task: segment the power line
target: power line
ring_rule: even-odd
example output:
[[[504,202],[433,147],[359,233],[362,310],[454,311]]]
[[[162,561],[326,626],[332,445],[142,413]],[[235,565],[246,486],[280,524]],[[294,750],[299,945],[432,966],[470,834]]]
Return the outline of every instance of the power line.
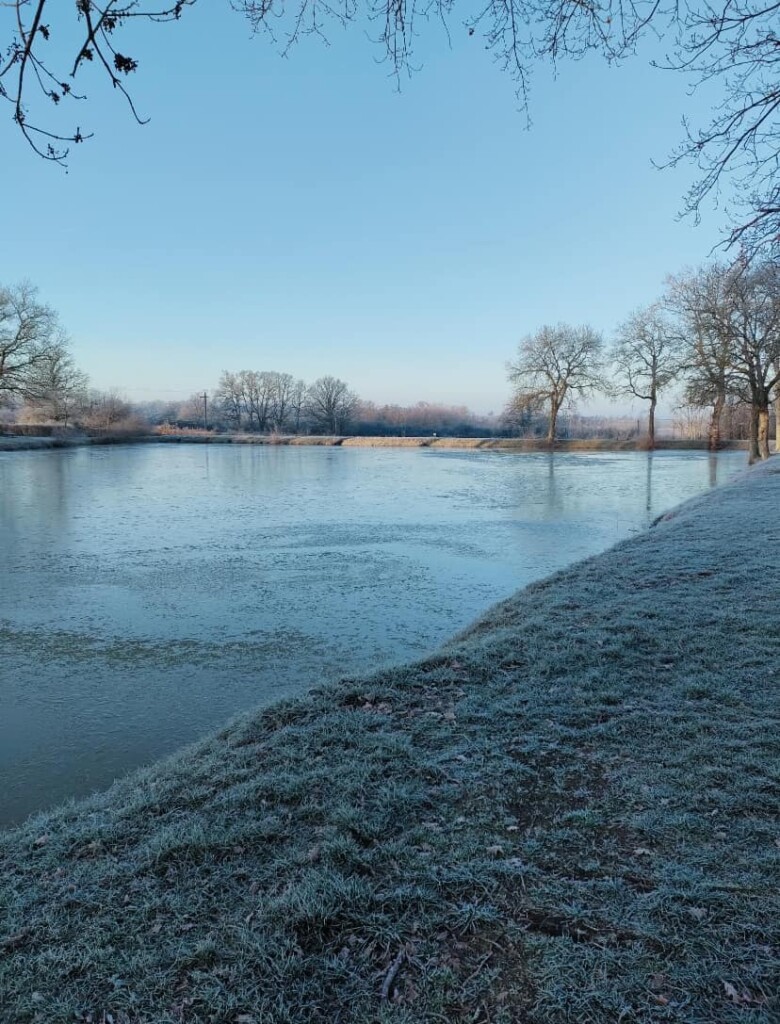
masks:
[[[202,392],[199,388],[185,389],[143,388],[122,386],[115,389],[128,393],[142,393],[160,395],[164,394],[167,395],[182,396],[190,398],[196,395],[200,396]]]

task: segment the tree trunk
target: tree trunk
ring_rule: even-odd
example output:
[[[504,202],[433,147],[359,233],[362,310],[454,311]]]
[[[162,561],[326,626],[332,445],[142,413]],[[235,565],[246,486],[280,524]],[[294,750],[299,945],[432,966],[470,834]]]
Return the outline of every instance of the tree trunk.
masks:
[[[749,463],[751,464],[760,458],[758,435],[759,421],[759,410],[755,403],[751,404],[750,419],[749,452]]]
[[[780,384],[777,384],[775,391],[774,407],[775,409],[775,454],[780,454]]]
[[[557,421],[560,405],[551,399],[550,414],[547,439],[548,444],[552,447],[554,444],[556,436]]]
[[[770,455],[769,446],[769,410],[768,404],[757,409],[757,437],[758,457],[762,459],[768,459]]]
[[[652,451],[655,447],[655,416],[657,401],[657,397],[654,388],[651,393],[650,406],[648,418],[648,449]]]
[[[709,447],[710,451],[717,451],[720,445],[721,435],[721,423],[722,415],[725,403],[725,393],[719,391],[714,402],[708,431]]]

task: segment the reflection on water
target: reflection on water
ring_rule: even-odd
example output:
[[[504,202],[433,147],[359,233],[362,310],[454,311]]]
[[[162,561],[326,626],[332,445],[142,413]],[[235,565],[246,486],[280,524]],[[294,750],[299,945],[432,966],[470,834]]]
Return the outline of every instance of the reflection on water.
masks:
[[[548,472],[547,477],[547,510],[552,518],[559,509],[557,491],[555,481],[555,469],[556,457],[554,453],[550,453],[546,455]]]
[[[213,729],[233,714],[303,690],[328,678],[423,654],[517,587],[612,544],[686,498],[729,476],[745,464],[743,453],[597,453],[520,455],[485,452],[285,447],[165,445],[0,453],[0,823],[16,820],[33,810],[108,784],[114,777]]]
[[[719,456],[713,452],[708,455],[709,477],[709,486],[714,488],[717,484],[718,476],[718,466]]]
[[[654,452],[648,452],[646,458],[647,462],[646,487],[646,494],[645,509],[647,513],[651,512],[653,507],[652,496],[652,477]]]

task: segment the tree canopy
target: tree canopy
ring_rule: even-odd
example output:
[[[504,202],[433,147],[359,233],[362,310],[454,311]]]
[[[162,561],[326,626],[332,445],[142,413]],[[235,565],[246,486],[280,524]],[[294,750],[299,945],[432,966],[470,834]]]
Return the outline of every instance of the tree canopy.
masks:
[[[564,403],[578,397],[585,397],[594,392],[610,390],[604,376],[603,343],[601,336],[587,325],[576,327],[564,324],[542,326],[535,334],[527,336],[519,345],[517,361],[509,364],[509,379],[514,388],[513,404],[521,410],[546,407],[549,415],[547,440],[551,444],[555,442],[558,417]]]
[[[484,0],[483,5],[458,5],[455,0],[230,0],[230,7],[246,18],[254,31],[264,30],[285,53],[304,35],[327,37],[328,30],[354,22],[368,23],[386,61],[397,75],[414,69],[420,59],[418,25],[438,19],[449,33],[457,30],[481,37],[487,50],[514,80],[522,103],[526,102],[529,77],[538,62],[580,57],[595,51],[611,62],[632,55],[642,36],[651,32],[662,39],[669,56],[658,65],[687,74],[693,84],[719,82],[722,95],[708,124],[686,125],[684,138],[669,162],[691,159],[701,172],[685,200],[685,210],[697,217],[705,199],[718,196],[728,180],[730,187],[730,226],[725,241],[747,255],[777,256],[780,251],[780,120],[780,48],[777,31],[780,0],[563,0]],[[70,146],[90,137],[87,129],[56,127],[45,107],[66,105],[82,95],[77,88],[80,73],[87,63],[101,67],[109,84],[124,95],[133,116],[140,121],[127,82],[139,67],[139,55],[126,52],[124,29],[131,23],[178,21],[197,0],[178,0],[157,6],[147,0],[78,0],[69,4],[51,0],[10,0],[0,6],[0,97],[11,105],[16,126],[40,157],[64,163]]]
[[[67,338],[55,311],[38,300],[37,289],[27,281],[12,287],[0,286],[0,403],[12,396],[20,396],[24,398],[39,397],[49,391],[53,377],[61,378],[70,364],[67,352]]]
[[[780,268],[772,261],[747,268],[715,264],[679,275],[669,280],[667,303],[676,316],[684,342],[682,365],[687,374],[686,397],[697,404],[711,404],[713,409],[710,430],[711,443],[715,446],[719,438],[719,421],[728,395],[751,408],[750,459],[769,457],[769,405],[780,402]]]
[[[657,303],[646,308],[637,310],[619,327],[612,355],[619,384],[619,392],[650,403],[648,419],[648,444],[651,449],[655,444],[655,414],[659,395],[674,382],[681,370],[681,338]]]

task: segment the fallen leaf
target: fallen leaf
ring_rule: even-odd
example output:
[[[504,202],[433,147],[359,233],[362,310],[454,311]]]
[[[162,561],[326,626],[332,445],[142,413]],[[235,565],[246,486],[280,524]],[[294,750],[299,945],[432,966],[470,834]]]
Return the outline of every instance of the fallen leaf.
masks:
[[[725,992],[728,998],[735,1002],[740,1002],[740,998],[739,994],[736,989],[730,982],[724,981],[723,984]]]
[[[733,1002],[740,1005],[753,1004],[761,1004],[764,1000],[761,998],[756,998],[749,990],[744,989],[740,993],[734,985],[726,981],[722,982],[727,997]]]

